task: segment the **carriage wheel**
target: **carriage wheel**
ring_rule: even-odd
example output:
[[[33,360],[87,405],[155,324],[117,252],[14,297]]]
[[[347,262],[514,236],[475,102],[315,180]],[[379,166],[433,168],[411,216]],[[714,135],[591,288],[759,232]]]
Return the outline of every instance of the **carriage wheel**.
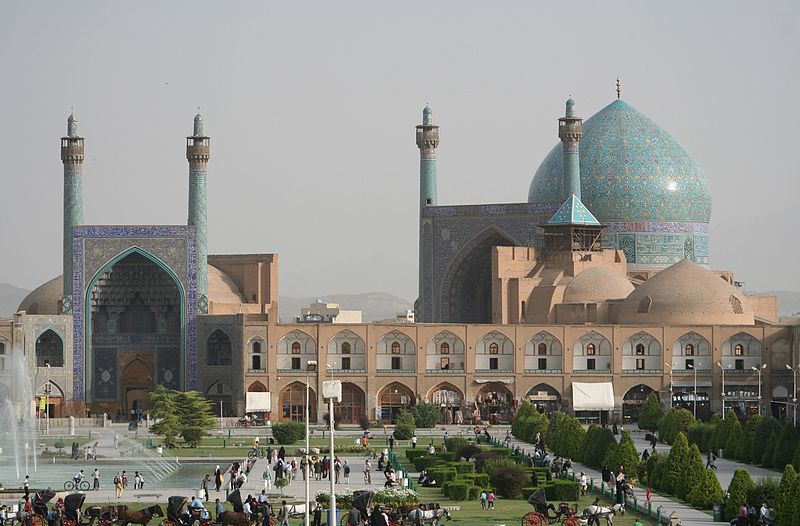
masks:
[[[544,515],[538,512],[532,511],[523,516],[522,521],[522,526],[545,526],[548,524],[547,520]]]
[[[562,526],[580,526],[580,519],[575,515],[568,515],[564,521]]]

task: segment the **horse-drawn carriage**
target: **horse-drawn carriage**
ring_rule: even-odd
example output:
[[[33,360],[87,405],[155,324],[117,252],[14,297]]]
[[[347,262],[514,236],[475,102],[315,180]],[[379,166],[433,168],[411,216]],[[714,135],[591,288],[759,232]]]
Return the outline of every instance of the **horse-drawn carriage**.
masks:
[[[534,507],[534,511],[525,514],[522,519],[522,526],[544,526],[563,520],[563,526],[581,526],[581,522],[574,509],[569,507],[568,503],[564,502],[560,503],[557,510],[552,504],[547,503],[545,489],[539,489],[532,493],[527,502]],[[554,514],[550,515],[551,510]]]
[[[192,526],[197,522],[201,526],[211,526],[211,521],[209,517],[203,518],[203,508],[194,508],[189,505],[189,499],[182,496],[172,496],[168,498],[166,514],[166,518],[161,522],[161,526]]]
[[[272,515],[269,507],[265,505],[262,509],[252,509],[249,519],[244,513],[244,503],[241,497],[241,492],[237,489],[229,494],[226,500],[233,505],[233,511],[226,511],[218,515],[215,522],[222,526],[249,526],[254,522],[260,524],[264,521],[257,518],[259,514],[269,513],[269,525],[272,526],[276,524],[276,519]],[[202,522],[200,526],[206,526]]]
[[[354,491],[352,507],[358,510],[361,515],[361,519],[366,521],[375,513],[382,513],[386,515],[389,526],[398,526],[422,524],[436,526],[442,518],[451,519],[449,511],[436,504],[406,505],[394,507],[386,506],[372,506],[372,500],[375,492],[364,490]],[[346,526],[349,514],[349,510],[342,510],[340,520],[340,526]]]

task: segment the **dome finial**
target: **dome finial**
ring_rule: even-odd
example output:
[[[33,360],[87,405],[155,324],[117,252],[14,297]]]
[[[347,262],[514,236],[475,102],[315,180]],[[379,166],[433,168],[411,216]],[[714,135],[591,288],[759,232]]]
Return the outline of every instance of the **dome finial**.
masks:
[[[568,117],[574,117],[574,107],[575,103],[571,96],[571,94],[566,102],[566,107],[565,116]]]
[[[431,124],[431,118],[432,110],[429,105],[426,101],[426,105],[423,111],[423,125],[427,125]]]
[[[616,80],[616,86],[617,98],[620,99],[621,97],[621,84],[619,76]]]
[[[78,137],[77,128],[77,120],[74,115],[74,110],[71,105],[71,112],[68,118],[67,135],[69,137]]]
[[[194,123],[193,136],[199,137],[204,135],[203,130],[203,118],[200,112],[200,106],[197,107],[198,112],[194,118]]]

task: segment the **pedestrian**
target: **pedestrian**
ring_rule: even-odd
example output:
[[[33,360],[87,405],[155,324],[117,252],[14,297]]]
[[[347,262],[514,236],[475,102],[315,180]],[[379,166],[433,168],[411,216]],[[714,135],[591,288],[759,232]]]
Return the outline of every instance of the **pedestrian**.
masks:
[[[354,506],[352,506],[348,514],[346,522],[346,526],[361,526],[362,522],[361,513],[359,509]]]
[[[215,498],[215,509],[216,521],[220,523],[220,516],[224,511],[224,505],[221,503],[219,498]]]
[[[417,442],[417,438],[416,435],[413,435],[411,439],[411,441],[412,449],[416,449]]]
[[[289,509],[287,505],[285,500],[282,500],[280,512],[279,511],[280,526],[290,526],[288,521],[290,513],[289,514]]]
[[[140,490],[144,489],[144,478],[143,473],[139,473],[139,488]]]
[[[262,475],[262,477],[264,484],[264,490],[271,491],[272,483],[272,475],[270,467],[267,465]]]
[[[308,475],[308,462],[307,460],[308,456],[304,454],[301,458],[300,465],[300,469],[302,473],[303,481],[305,481]]]
[[[201,489],[203,490],[204,494],[205,501],[207,502],[210,500],[208,488],[210,483],[211,483],[211,478],[210,474],[206,474],[202,480],[201,485]]]
[[[123,489],[127,489],[128,479],[127,472],[124,470],[122,471],[121,480],[123,488]]]
[[[123,491],[122,481],[121,474],[119,471],[115,477],[114,477],[113,481],[115,488],[115,494],[118,499],[122,497]]]
[[[134,477],[134,483],[133,490],[140,489],[140,482],[141,478],[139,472],[135,470]]]
[[[24,492],[25,497],[29,497],[29,493],[30,493],[29,489],[30,479],[29,475],[26,475],[23,482]]]
[[[601,471],[601,477],[603,481],[607,484],[609,484],[611,480],[611,474],[610,470],[607,465],[604,465]]]
[[[347,460],[345,460],[343,466],[342,466],[344,478],[344,482],[345,484],[349,484],[350,480],[349,481],[350,477],[351,468]]]
[[[487,495],[486,491],[482,491],[480,495],[481,508],[483,512],[487,510]]]
[[[580,472],[580,486],[581,494],[582,496],[587,494],[588,492],[588,482],[586,474],[584,472]]]
[[[642,462],[646,463],[649,458],[650,455],[647,449],[645,448],[641,456],[642,460]]]
[[[285,461],[285,457],[286,451],[284,446],[281,446],[278,452],[278,458]]]
[[[85,446],[84,445],[83,450],[84,461],[86,461],[88,460],[89,452],[89,448]]]
[[[494,510],[494,506],[495,496],[494,491],[490,490],[487,496],[488,509],[493,510]]]
[[[710,448],[707,454],[707,460],[706,469],[710,468],[716,471],[717,469],[716,465],[715,464],[716,457]]]
[[[449,437],[449,433],[446,431],[445,431],[443,436],[443,440],[446,442],[447,441]]]
[[[393,451],[394,443],[395,441],[394,437],[390,435],[388,440],[389,446],[389,450],[392,451]]]
[[[92,460],[96,460],[98,442],[95,442],[93,446],[92,447],[91,453],[92,455]]]
[[[433,442],[431,442],[428,447],[428,454],[430,455],[434,455],[435,453],[435,448],[433,444]]]
[[[22,519],[21,522],[26,526],[32,526],[33,520],[33,515],[32,502],[29,496],[24,496],[24,503],[22,507],[22,511],[20,517]]]
[[[250,499],[249,497],[243,501],[243,508],[242,512],[246,520],[246,524],[250,524],[251,520],[252,509],[251,508]]]
[[[314,476],[317,481],[321,480],[322,472],[322,463],[320,459],[317,459],[314,463]]]
[[[322,460],[322,479],[326,479],[328,477],[330,465],[330,460],[325,455]]]
[[[223,479],[222,472],[219,465],[216,465],[214,479],[215,477],[215,491],[219,493],[222,483],[223,483]]]
[[[95,468],[93,472],[93,488],[96,492],[100,489],[100,476],[98,468]]]
[[[652,496],[651,488],[648,485],[646,493],[646,500],[648,504],[650,503]]]
[[[336,457],[334,462],[334,466],[335,482],[336,484],[340,483],[340,476],[342,469],[342,464],[339,458],[337,457]]]

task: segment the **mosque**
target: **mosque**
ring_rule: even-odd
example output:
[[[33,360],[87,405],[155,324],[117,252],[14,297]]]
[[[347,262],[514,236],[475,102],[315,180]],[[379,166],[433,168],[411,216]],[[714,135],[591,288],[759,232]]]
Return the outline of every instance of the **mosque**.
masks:
[[[305,383],[311,388],[310,419],[322,420],[320,382],[331,377],[343,381],[343,400],[335,407],[335,420],[354,425],[366,419],[391,422],[399,410],[424,401],[441,405],[442,422],[508,422],[521,400],[531,400],[545,410],[565,410],[587,420],[635,419],[646,396],[655,391],[666,406],[682,406],[705,418],[726,406],[743,414],[768,413],[783,419],[797,410],[792,375],[800,354],[800,329],[779,323],[776,297],[744,294],[729,272],[708,269],[711,196],[703,171],[676,139],[619,97],[615,99],[584,123],[570,98],[557,126],[559,142],[536,170],[525,204],[438,205],[436,157],[440,133],[427,106],[415,133],[420,155],[419,296],[415,305],[416,323],[278,323],[278,257],[274,254],[211,255],[207,253],[206,186],[212,144],[199,113],[185,145],[190,177],[187,225],[91,225],[84,222],[82,192],[84,143],[72,114],[60,146],[64,172],[63,273],[29,293],[11,320],[0,321],[0,398],[7,396],[21,379],[8,368],[10,355],[22,352],[34,377],[35,399],[46,396],[46,412],[53,417],[109,414],[124,417],[146,409],[147,393],[157,385],[203,392],[224,416],[263,412],[274,421],[305,418]],[[328,366],[312,370],[310,362]]]

